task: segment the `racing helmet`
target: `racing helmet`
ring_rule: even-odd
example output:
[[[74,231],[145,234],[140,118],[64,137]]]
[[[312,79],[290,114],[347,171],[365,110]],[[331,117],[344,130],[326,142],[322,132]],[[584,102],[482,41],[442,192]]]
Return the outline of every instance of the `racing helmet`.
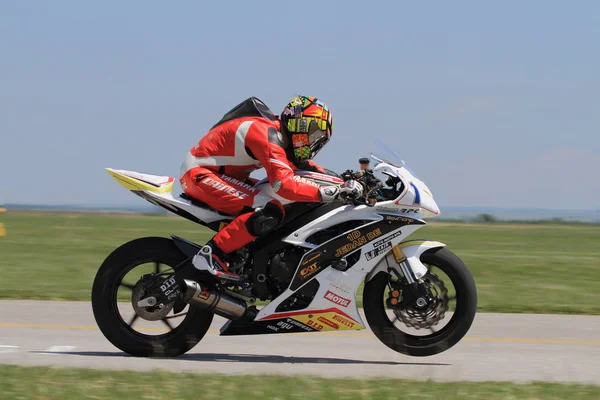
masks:
[[[287,136],[287,141],[291,155],[298,161],[305,161],[313,158],[323,147],[330,140],[333,130],[333,121],[331,113],[327,105],[317,98],[310,96],[296,96],[285,107],[281,115],[281,132]]]

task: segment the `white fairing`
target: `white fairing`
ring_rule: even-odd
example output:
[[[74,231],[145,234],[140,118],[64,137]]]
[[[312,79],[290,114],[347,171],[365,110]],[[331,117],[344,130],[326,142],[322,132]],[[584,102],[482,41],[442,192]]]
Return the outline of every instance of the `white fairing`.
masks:
[[[421,218],[439,216],[440,212],[439,208],[434,200],[431,192],[424,182],[415,177],[404,167],[397,167],[384,163],[378,165],[374,168],[374,172],[384,175],[390,174],[399,178],[403,182],[404,189],[397,199],[389,204],[388,202],[382,203],[378,203],[377,207],[386,208],[386,211],[397,212],[393,210],[395,208],[408,210],[412,213],[418,213]]]
[[[331,267],[327,268],[314,278],[320,285],[319,291],[307,310],[320,310],[332,307],[332,302],[325,298],[325,294],[329,291],[341,297],[352,300],[344,307],[338,304],[339,309],[346,313],[363,326],[365,326],[358,311],[356,300],[357,290],[366,277],[385,257],[393,247],[424,225],[405,225],[373,242],[366,245],[357,250],[362,252],[358,261],[348,271],[340,271]],[[319,220],[322,228],[334,225],[347,216],[351,210],[345,207],[337,209],[297,231],[299,237],[306,237],[310,235],[304,229],[314,232],[314,226]],[[256,318],[258,320],[274,314],[277,307],[294,292],[288,288],[287,290],[261,310]],[[353,214],[353,218],[375,218],[374,223],[382,218],[374,213],[374,208],[365,206],[360,215]],[[307,243],[301,243],[293,239],[295,234],[291,234],[285,241],[309,248],[315,247]],[[371,256],[372,253],[382,246],[386,246],[382,253]],[[351,257],[355,252],[347,254],[346,258]],[[380,242],[384,243],[376,246]]]
[[[180,210],[192,215],[199,220],[208,223],[224,220],[230,220],[234,217],[223,215],[210,209],[196,206],[189,200],[179,197],[174,197],[171,191],[174,178],[166,176],[162,176],[140,173],[133,171],[118,169],[107,168],[107,171],[116,179],[122,178],[126,180],[120,183],[140,196],[150,203],[168,210],[176,214],[181,214]]]
[[[345,329],[364,329],[365,325],[358,311],[356,299],[357,291],[362,282],[370,279],[380,271],[386,271],[389,267],[399,269],[391,249],[398,245],[404,255],[413,274],[418,280],[428,271],[419,258],[423,252],[431,248],[444,246],[444,243],[423,241],[402,243],[413,233],[425,224],[424,219],[430,217],[439,215],[440,211],[429,189],[406,168],[380,160],[372,170],[377,173],[398,178],[401,183],[402,191],[392,200],[378,202],[373,205],[343,205],[308,223],[282,239],[283,242],[308,249],[320,247],[326,252],[328,242],[318,245],[306,242],[308,238],[315,233],[341,223],[353,220],[372,221],[362,227],[375,224],[382,228],[382,221],[393,230],[382,229],[379,233],[346,253],[347,249],[337,248],[332,251],[344,251],[342,260],[347,260],[360,251],[360,257],[344,272],[329,265],[291,291],[290,287],[258,312],[255,320],[268,320],[278,316],[283,316],[286,312],[276,312],[277,307],[305,285],[314,280],[319,283],[318,291],[309,306],[300,311],[305,314],[328,312],[330,310],[339,316],[340,312],[352,318],[356,323],[346,324]],[[190,201],[180,198],[174,198],[170,191],[163,193],[157,193],[151,190],[138,191],[149,201],[172,211],[179,209],[191,214],[207,223],[234,218],[193,205]],[[255,186],[261,193],[256,196],[255,207],[260,207],[273,199],[277,199],[285,205],[292,202],[279,196],[265,178]],[[314,185],[339,184],[339,180],[316,177],[313,181]],[[354,233],[355,228],[339,235],[336,239]],[[295,270],[298,275],[304,260],[304,256]],[[304,179],[307,175],[303,172],[298,172],[298,179]],[[391,221],[397,222],[394,226]]]
[[[374,167],[374,173],[386,173],[401,180],[403,189],[395,200],[378,202],[373,206],[362,205],[358,206],[344,205],[312,221],[281,240],[297,246],[311,249],[318,246],[305,241],[316,232],[349,220],[370,220],[374,223],[383,219],[382,214],[392,215],[420,220],[429,217],[439,215],[440,211],[428,187],[405,168],[382,162]],[[319,282],[319,290],[307,310],[322,310],[331,306],[331,302],[324,296],[331,291],[340,297],[351,296],[348,305],[339,309],[364,326],[357,307],[356,300],[357,290],[362,282],[372,277],[381,270],[387,271],[388,266],[398,269],[398,265],[391,252],[392,247],[399,245],[409,236],[423,225],[419,224],[409,224],[401,227],[369,243],[357,250],[362,252],[359,260],[349,269],[343,272],[331,267],[327,268],[313,279]],[[420,260],[421,253],[431,248],[445,246],[441,242],[425,242],[404,247],[402,250],[413,273],[418,280],[426,273],[427,269]],[[271,318],[275,313],[276,308],[294,292],[288,289],[260,311],[256,319]],[[346,254],[345,258],[350,258],[354,253]]]
[[[191,214],[200,220],[209,223],[224,220],[233,220],[232,216],[220,214],[207,208],[204,208],[193,205],[191,201],[179,197],[177,198],[173,197],[171,192],[161,194],[148,191],[144,191],[147,201],[156,205],[164,208],[177,214],[174,207],[181,209]]]

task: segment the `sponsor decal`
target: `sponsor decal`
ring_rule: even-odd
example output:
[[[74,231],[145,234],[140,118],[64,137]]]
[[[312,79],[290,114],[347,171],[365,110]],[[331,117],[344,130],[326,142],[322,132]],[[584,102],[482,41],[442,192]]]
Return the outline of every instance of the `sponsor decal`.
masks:
[[[323,323],[337,330],[339,329],[339,325],[323,317],[318,317],[318,321]]]
[[[330,291],[327,291],[324,296],[325,299],[335,304],[339,305],[343,307],[348,307],[352,301],[350,300],[342,297]]]
[[[385,237],[385,238],[374,243],[375,248],[371,251],[365,253],[366,260],[370,260],[378,256],[387,252],[392,246],[391,241],[398,236],[399,236],[403,233],[400,231]]]
[[[416,224],[425,224],[422,221],[403,216],[383,215],[387,219],[376,223],[367,225],[357,229],[343,236],[335,238],[330,242],[324,244],[315,251],[320,251],[324,254],[316,260],[315,270],[311,264],[305,268],[300,269],[295,275],[290,286],[290,290],[297,290],[308,278],[312,279],[318,274],[340,258],[344,257],[368,243],[397,230],[403,225]],[[311,255],[306,255],[307,260]]]
[[[350,285],[345,284],[343,280],[336,278],[335,275],[326,275],[325,278],[327,280],[332,284],[338,286],[343,287],[344,289],[344,291],[348,291],[352,289]]]
[[[389,242],[395,238],[401,235],[403,233],[400,231],[397,232],[392,234],[374,243],[374,246],[377,247],[382,245],[385,243]]]
[[[376,228],[376,229],[370,232],[367,232],[367,237],[369,241],[370,241],[381,235],[382,233],[380,229],[381,228]]]
[[[317,263],[316,262],[300,270],[300,275],[301,279],[306,279],[318,271]]]
[[[329,284],[329,287],[338,291],[345,292],[343,293],[349,294],[351,293],[351,289],[350,286],[344,284],[340,284],[334,283],[333,282]]]
[[[320,257],[322,253],[320,252],[316,252],[308,257],[305,261],[304,259],[302,263],[303,266],[308,264],[312,262]]]
[[[278,332],[279,330],[279,328],[275,326],[271,325],[268,325],[267,328],[275,332]]]
[[[289,323],[282,321],[278,321],[277,324],[278,327],[285,330],[291,330],[293,327],[293,325]]]
[[[175,277],[171,277],[171,278],[164,282],[160,287],[161,291],[166,292],[171,286],[175,285],[176,282]]]
[[[364,235],[358,230],[352,232],[346,236],[350,242],[345,244],[337,249],[336,248],[335,257],[340,257],[366,244],[367,242],[372,240],[381,235],[382,233],[380,228],[376,228],[369,232]]]
[[[311,319],[310,319],[305,323],[309,326],[314,329],[319,331],[323,329],[325,327],[319,323],[314,321]],[[312,319],[312,316],[308,316],[311,317]]]
[[[389,221],[400,222],[404,222],[408,224],[410,224],[416,222],[418,222],[413,219],[407,217],[399,216],[386,215],[384,219],[384,220]]]
[[[319,187],[321,186],[317,183],[309,179],[296,175],[295,174],[292,178],[293,181],[310,185],[315,187]]]
[[[287,318],[286,322],[302,329],[309,332],[313,331],[312,329],[303,323],[300,322],[290,318]]]
[[[207,289],[209,288],[202,288],[202,291],[196,296],[201,299],[206,300],[210,297],[210,291]]]
[[[224,192],[232,195],[239,198],[247,198],[248,194],[242,192],[232,187],[221,182],[215,180],[211,178],[206,178],[200,182],[213,188]]]
[[[258,189],[254,188],[254,186],[248,184],[231,177],[226,175],[221,175],[221,179],[228,182],[232,183],[249,191],[256,192],[258,192]]]
[[[281,318],[276,318],[270,321],[265,321],[274,327],[279,329],[279,333],[293,332],[333,331],[355,329],[365,329],[362,325],[353,320],[351,316],[346,316],[343,311],[337,308],[328,308],[330,309],[307,311],[304,313],[299,313]],[[263,327],[264,330],[268,325],[264,324]],[[285,324],[279,324],[280,321]]]
[[[177,291],[179,287],[177,283],[176,282],[175,277],[172,277],[162,284],[160,287],[161,290],[168,300],[170,300],[176,297],[178,293],[177,292]]]
[[[403,208],[403,209],[387,207],[383,206],[378,206],[380,207],[376,207],[376,211],[384,212],[399,213],[419,213],[420,211],[419,209],[415,208]]]
[[[400,211],[396,208],[393,208],[381,206],[377,206],[379,207],[376,207],[376,211],[387,212],[395,212],[393,213]]]
[[[354,322],[350,321],[349,320],[338,315],[335,315],[331,318],[335,321],[348,328],[352,328],[355,324]]]
[[[391,245],[390,241],[378,247],[373,250],[366,253],[365,252],[365,257],[368,261],[382,254],[385,254],[391,246]]]
[[[326,275],[325,279],[329,281],[330,283],[330,287],[337,290],[337,291],[341,291],[345,293],[352,293],[353,291],[353,287],[336,278],[335,276],[331,275]]]

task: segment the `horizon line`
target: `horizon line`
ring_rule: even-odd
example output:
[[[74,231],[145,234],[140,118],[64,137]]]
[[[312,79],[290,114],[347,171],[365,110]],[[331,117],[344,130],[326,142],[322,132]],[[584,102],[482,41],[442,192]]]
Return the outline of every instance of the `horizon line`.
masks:
[[[92,209],[96,210],[109,209],[125,209],[129,210],[134,209],[158,209],[163,210],[163,208],[151,204],[135,205],[112,205],[108,204],[100,205],[70,204],[52,204],[18,203],[0,203],[0,207],[7,208],[14,207],[22,209],[33,208],[58,208],[67,209],[71,208],[78,209]],[[476,210],[502,210],[515,211],[519,210],[536,211],[551,211],[574,212],[587,212],[600,213],[600,208],[595,209],[591,208],[574,209],[560,208],[530,207],[487,206],[478,205],[474,206],[439,205],[440,209],[453,209]]]

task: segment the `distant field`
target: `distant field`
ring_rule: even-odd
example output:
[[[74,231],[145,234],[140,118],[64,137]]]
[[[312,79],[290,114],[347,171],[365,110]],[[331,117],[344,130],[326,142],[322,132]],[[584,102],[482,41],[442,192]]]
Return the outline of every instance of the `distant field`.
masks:
[[[348,400],[371,399],[423,399],[472,400],[529,399],[561,400],[566,398],[594,400],[600,398],[600,386],[576,384],[545,383],[539,382],[520,384],[504,382],[423,382],[389,379],[325,379],[307,376],[229,376],[217,374],[206,375],[186,374],[175,374],[168,372],[141,372],[107,371],[80,369],[63,369],[43,367],[24,367],[0,366],[0,398],[13,399],[115,399],[128,398],[151,399],[258,399],[344,399]]]
[[[479,293],[479,311],[600,314],[600,291],[597,284],[600,270],[600,225],[506,224],[470,224],[432,223],[415,234],[413,238],[424,238],[442,241],[465,261],[474,274]],[[203,244],[212,234],[200,226],[179,218],[160,216],[29,213],[18,213],[9,211],[0,217],[9,235],[0,239],[0,298],[80,300],[89,300],[92,281],[97,269],[105,257],[115,248],[126,241],[139,237],[152,235],[167,236],[172,233]]]

